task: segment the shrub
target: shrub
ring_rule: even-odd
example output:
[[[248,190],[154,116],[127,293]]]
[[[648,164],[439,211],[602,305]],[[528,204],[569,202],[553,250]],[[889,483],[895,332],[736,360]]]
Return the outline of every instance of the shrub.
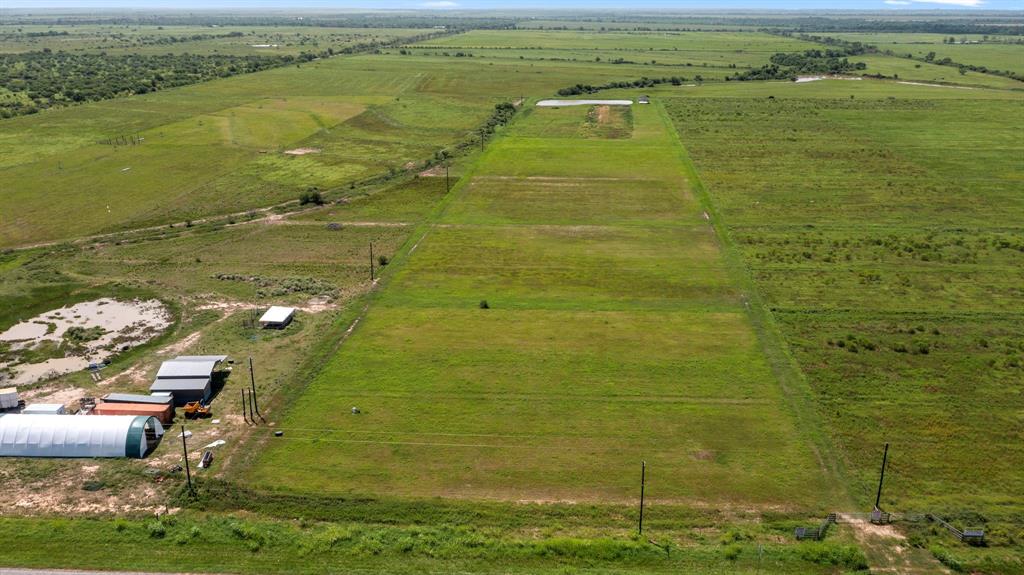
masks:
[[[158,539],[164,538],[166,534],[166,529],[164,525],[159,521],[156,521],[149,523],[147,527],[150,537]]]
[[[322,205],[324,204],[324,200],[319,190],[315,187],[310,187],[298,197],[300,205],[305,205],[309,204]]]
[[[378,256],[378,264],[382,267],[387,266],[390,261],[388,257],[383,255]]]
[[[823,543],[809,543],[801,545],[799,554],[804,560],[821,565],[831,565],[853,570],[866,570],[868,566],[866,558],[860,549],[853,545],[842,545],[821,542]]]
[[[736,544],[730,544],[724,548],[723,556],[728,560],[733,561],[737,559],[741,553],[742,549],[740,545]]]
[[[485,300],[481,300],[479,304],[479,308],[482,309],[490,309],[489,303]]]
[[[942,547],[936,546],[932,546],[929,550],[938,561],[955,572],[963,572],[964,568],[960,561],[953,556],[949,551]]]

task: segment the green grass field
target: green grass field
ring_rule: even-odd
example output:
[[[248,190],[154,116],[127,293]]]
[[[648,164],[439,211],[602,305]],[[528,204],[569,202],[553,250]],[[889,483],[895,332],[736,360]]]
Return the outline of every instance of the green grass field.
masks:
[[[293,199],[309,186],[330,189],[429,159],[435,152],[458,141],[486,117],[492,96],[449,98],[440,106],[437,93],[424,81],[432,75],[425,66],[417,74],[403,67],[397,76],[384,71],[398,63],[378,65],[356,58],[338,58],[302,66],[278,69],[260,75],[225,79],[174,91],[73,107],[9,121],[0,145],[5,152],[0,171],[9,185],[0,200],[4,216],[0,223],[0,244],[13,245],[199,218],[206,215],[237,212]],[[120,135],[138,135],[145,139],[140,146],[114,146],[98,142]],[[291,148],[311,148],[318,151],[297,157],[282,154]],[[434,66],[435,75],[445,71]]]
[[[37,501],[60,485],[51,506],[0,508],[1,565],[180,570],[183,552],[196,557],[189,570],[288,573],[359,568],[368,572],[592,573],[852,573],[872,569],[933,574],[942,562],[965,573],[1021,574],[1024,527],[1020,383],[1024,374],[1024,200],[1024,96],[1015,80],[884,55],[865,56],[868,70],[901,80],[724,82],[726,75],[765,64],[771,54],[823,46],[728,25],[710,31],[602,32],[613,21],[524,20],[521,27],[561,24],[589,30],[475,30],[419,43],[3,120],[0,144],[0,248],[48,245],[0,252],[0,329],[36,313],[103,294],[158,297],[171,304],[177,322],[162,339],[116,359],[99,384],[80,372],[35,386],[83,395],[145,390],[156,366],[173,353],[229,353],[238,363],[213,407],[221,423],[191,422],[193,456],[212,438],[227,438],[212,470],[200,472],[198,500],[185,498],[180,474],[156,485],[145,467],[177,464],[178,441],[165,441],[149,461],[62,461],[19,460],[0,466],[0,486],[20,501]],[[281,43],[280,54],[412,35],[432,30],[292,27],[67,26],[70,36],[34,36],[0,25],[0,52],[52,48],[140,53],[173,50],[247,55],[254,43]],[[893,444],[883,507],[897,513],[938,513],[961,527],[985,527],[990,546],[968,549],[931,524],[903,520],[877,540],[861,528],[838,526],[823,543],[794,542],[793,528],[817,523],[829,511],[870,510],[883,443]],[[603,91],[596,98],[652,96],[651,106],[534,108],[562,87],[678,75],[686,85]],[[243,424],[237,405],[248,355],[257,358],[261,407],[274,427]],[[284,332],[256,332],[245,323],[252,306],[302,305],[297,321]],[[525,98],[515,118],[483,143],[477,131],[499,103]],[[635,535],[640,462],[647,465],[645,534]],[[154,37],[236,31],[242,37],[155,44]],[[293,201],[312,185],[324,192],[326,206],[299,206]],[[156,520],[150,507],[118,508],[123,503],[181,508],[178,515]],[[390,262],[369,281],[369,244]],[[141,145],[115,147],[101,142],[120,135],[142,136]],[[449,193],[436,153],[453,153]],[[863,36],[883,49],[910,34]],[[1006,45],[946,45],[929,36],[939,49],[1020,48]],[[86,477],[103,485],[86,494]],[[668,18],[665,26],[700,27]]]
[[[384,42],[425,33],[422,29],[383,28],[379,29],[302,26],[220,26],[75,24],[77,25],[6,24],[0,26],[0,53],[17,53],[49,49],[54,51],[79,52],[105,52],[109,54],[159,54],[176,53],[242,55],[297,55],[303,52],[319,52],[331,48],[338,50],[354,45],[375,42]]]
[[[1024,45],[998,42],[1002,40],[1013,41],[1017,39],[1012,36],[1002,37],[994,36],[990,38],[979,35],[954,35],[958,43],[952,44],[943,43],[950,35],[919,33],[837,33],[836,37],[850,41],[856,41],[877,46],[880,50],[890,50],[897,55],[911,54],[916,58],[923,58],[934,51],[936,59],[949,58],[955,62],[1024,74]],[[966,39],[969,43],[960,43]]]
[[[878,84],[830,82],[809,98],[801,86],[775,85],[771,101],[735,87],[701,89],[690,98],[665,98],[708,188],[817,397],[819,408],[851,474],[853,495],[865,503],[872,497],[881,445],[893,443],[892,466],[883,505],[895,509],[935,512],[989,524],[994,547],[1015,546],[1019,533],[1022,452],[1017,418],[1024,335],[1020,329],[1024,279],[1024,205],[1016,191],[1024,173],[1020,95],[1007,94],[980,99],[963,90],[959,98],[933,98],[937,88],[915,87],[896,93]]]
[[[280,426],[286,437],[272,442],[244,482],[322,492],[517,500],[628,501],[635,495],[636,470],[644,458],[657,482],[649,496],[664,502],[706,501],[734,505],[818,507],[833,493],[766,363],[711,230],[684,178],[678,149],[655,107],[633,110],[634,129],[630,138],[599,139],[550,132],[551,123],[584,125],[588,109],[535,110],[492,147],[404,262],[355,334],[294,405]],[[356,417],[347,411],[354,404],[364,412]]]

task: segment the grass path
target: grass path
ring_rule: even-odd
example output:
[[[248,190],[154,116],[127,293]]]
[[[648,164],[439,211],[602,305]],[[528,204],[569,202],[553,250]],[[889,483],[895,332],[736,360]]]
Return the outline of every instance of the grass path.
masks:
[[[837,485],[844,486],[842,490],[846,497],[842,504],[853,505],[846,488],[843,460],[834,453],[831,440],[825,432],[825,426],[815,410],[813,394],[808,382],[791,353],[770,311],[764,303],[736,245],[729,234],[729,230],[711,195],[704,186],[696,169],[662,103],[655,101],[660,116],[670,132],[681,159],[686,175],[715,231],[734,281],[743,286],[745,297],[744,305],[757,332],[764,352],[781,387],[802,433],[810,440],[822,471]]]

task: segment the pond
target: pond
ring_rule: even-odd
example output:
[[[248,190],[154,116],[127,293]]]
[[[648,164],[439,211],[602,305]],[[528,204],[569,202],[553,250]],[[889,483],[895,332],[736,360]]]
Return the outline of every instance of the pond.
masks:
[[[25,385],[66,373],[88,368],[91,363],[101,363],[117,353],[142,344],[156,337],[171,325],[171,316],[164,304],[157,299],[121,301],[109,298],[102,298],[52,310],[16,324],[0,334],[0,385]]]

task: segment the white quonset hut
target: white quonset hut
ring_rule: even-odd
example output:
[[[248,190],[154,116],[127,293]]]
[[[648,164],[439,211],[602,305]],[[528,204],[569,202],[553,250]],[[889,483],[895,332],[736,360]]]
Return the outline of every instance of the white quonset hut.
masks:
[[[288,325],[292,320],[296,310],[292,307],[273,306],[260,318],[259,322],[262,328],[282,329]]]
[[[159,370],[155,381],[150,387],[150,393],[169,393],[173,396],[175,405],[183,405],[188,402],[197,401],[207,402],[210,398],[212,393],[212,379],[213,373],[219,363],[226,360],[227,356],[180,356],[174,359],[163,362]]]
[[[15,457],[60,457],[64,458],[115,457],[143,458],[155,448],[165,430],[156,418],[148,416],[88,416],[0,414],[0,456]]]

